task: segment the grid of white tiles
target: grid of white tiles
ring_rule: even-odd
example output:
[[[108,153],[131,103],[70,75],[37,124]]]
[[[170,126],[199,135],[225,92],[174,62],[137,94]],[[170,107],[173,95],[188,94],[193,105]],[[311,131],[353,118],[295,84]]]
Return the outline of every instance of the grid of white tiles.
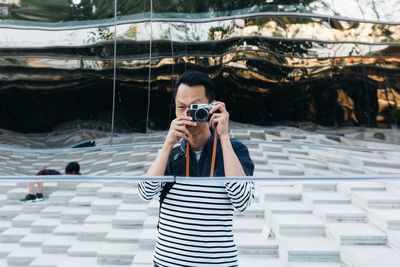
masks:
[[[375,267],[400,266],[400,182],[381,183],[375,182],[342,183],[328,182],[287,183],[283,182],[269,183],[258,182],[256,202],[243,214],[235,215],[234,229],[240,255],[240,266],[317,266],[321,267],[362,266],[368,263]],[[21,205],[18,200],[25,192],[24,183],[0,183],[0,265],[19,266],[152,266],[151,255],[155,243],[158,208],[158,201],[144,203],[138,197],[135,184],[123,182],[107,183],[87,182],[83,183],[45,183],[46,199],[42,202]],[[399,166],[396,161],[400,153],[392,152],[352,152],[326,147],[316,147],[305,144],[287,146],[283,144],[251,143],[248,148],[256,164],[256,174],[302,175],[325,174],[361,174],[399,173]],[[84,173],[100,175],[143,174],[157,153],[160,144],[147,144],[144,136],[143,143],[135,146],[123,146],[92,148],[69,151],[1,151],[2,163],[0,167],[3,173],[33,174],[33,170],[48,167],[64,166],[70,160],[79,160]],[[249,140],[262,139],[260,130],[253,130],[237,137]],[[318,136],[289,136],[290,140],[314,140],[314,144],[322,144]],[[31,164],[21,169],[23,164]]]

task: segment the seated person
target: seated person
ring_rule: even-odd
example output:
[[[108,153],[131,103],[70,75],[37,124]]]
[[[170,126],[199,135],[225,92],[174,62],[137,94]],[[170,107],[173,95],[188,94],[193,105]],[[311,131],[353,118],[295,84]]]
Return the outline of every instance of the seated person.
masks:
[[[43,182],[39,181],[37,181],[37,190],[35,195],[35,182],[29,182],[27,186],[28,188],[28,194],[23,198],[19,200],[27,203],[39,201],[43,201]],[[41,169],[36,175],[40,176],[41,175],[60,175],[60,172],[56,170],[52,169]]]

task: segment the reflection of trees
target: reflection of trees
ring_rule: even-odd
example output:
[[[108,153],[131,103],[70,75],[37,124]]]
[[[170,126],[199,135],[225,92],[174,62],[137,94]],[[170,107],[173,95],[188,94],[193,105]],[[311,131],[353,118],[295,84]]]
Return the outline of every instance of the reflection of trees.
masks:
[[[72,4],[72,0],[53,0],[49,1],[39,0],[22,0],[19,6],[14,5],[10,7],[10,13],[7,19],[26,19],[38,21],[55,22],[75,20],[88,20],[110,18],[114,16],[114,0],[83,0],[78,4]],[[212,12],[234,10],[246,8],[267,6],[288,5],[308,5],[316,0],[280,0],[269,3],[262,3],[258,0],[206,0],[202,1],[194,0],[158,0],[153,2],[154,12],[192,13]],[[150,4],[150,0],[118,0],[118,4],[117,8],[119,15],[130,15],[149,11]]]

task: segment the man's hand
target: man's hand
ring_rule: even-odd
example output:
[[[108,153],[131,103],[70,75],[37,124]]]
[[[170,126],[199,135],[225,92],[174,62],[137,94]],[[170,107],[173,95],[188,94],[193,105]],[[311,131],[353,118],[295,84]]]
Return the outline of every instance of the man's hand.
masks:
[[[218,125],[217,132],[217,134],[221,137],[229,137],[229,114],[227,111],[224,103],[219,101],[215,101],[211,104],[213,104],[213,108],[210,110],[210,114],[212,114],[211,118],[209,122],[210,127],[215,127],[216,123]]]
[[[189,140],[192,136],[190,132],[187,128],[189,126],[195,126],[198,124],[192,121],[192,117],[184,115],[180,115],[175,119],[171,122],[170,128],[166,138],[165,143],[166,145],[173,146],[178,142],[180,138],[182,138],[186,141],[190,141]]]

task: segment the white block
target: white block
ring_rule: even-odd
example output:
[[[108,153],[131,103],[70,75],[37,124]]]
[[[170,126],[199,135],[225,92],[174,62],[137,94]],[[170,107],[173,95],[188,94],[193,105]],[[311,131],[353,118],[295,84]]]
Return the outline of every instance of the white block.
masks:
[[[345,265],[349,267],[395,267],[400,266],[400,253],[395,250],[385,246],[346,246],[342,248],[342,260]]]
[[[331,262],[340,263],[340,252],[327,238],[321,237],[304,237],[300,238],[286,237],[280,239],[280,246],[279,248],[281,257],[289,262]]]
[[[42,247],[43,253],[54,254],[59,254],[63,253],[66,254],[68,250],[77,240],[78,239],[74,236],[61,236],[53,235],[44,242],[43,241]]]
[[[99,251],[97,256],[98,262],[100,265],[105,264],[114,264],[116,265],[131,264],[137,249],[137,245],[135,244],[105,244]]]
[[[366,223],[331,223],[327,225],[327,235],[333,242],[339,246],[346,245],[386,245],[387,241],[387,234],[370,224]]]

